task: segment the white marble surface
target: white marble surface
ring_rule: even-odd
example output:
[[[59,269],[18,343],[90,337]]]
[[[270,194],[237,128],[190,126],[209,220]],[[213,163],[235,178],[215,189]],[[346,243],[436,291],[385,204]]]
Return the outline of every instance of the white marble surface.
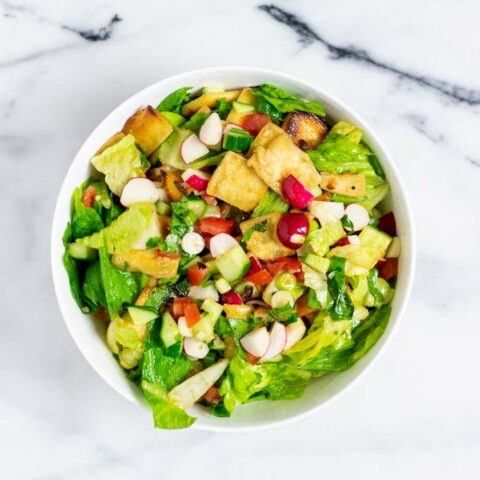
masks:
[[[480,170],[480,45],[478,0],[375,1],[371,0],[278,1],[274,8],[258,9],[259,1],[145,1],[84,0],[76,3],[57,0],[0,0],[0,177],[2,313],[0,317],[0,477],[4,479],[183,479],[298,478],[305,475],[323,478],[390,479],[478,479],[480,474],[480,319],[478,313]],[[166,432],[152,430],[149,414],[118,397],[87,365],[64,328],[51,285],[48,250],[51,218],[56,195],[70,161],[87,135],[114,106],[141,88],[171,74],[198,67],[224,64],[251,64],[289,72],[321,85],[365,116],[397,158],[415,209],[418,238],[418,267],[413,295],[402,324],[384,356],[360,383],[329,407],[305,421],[253,434],[215,434],[198,431]],[[311,28],[296,22],[284,14],[289,11]]]

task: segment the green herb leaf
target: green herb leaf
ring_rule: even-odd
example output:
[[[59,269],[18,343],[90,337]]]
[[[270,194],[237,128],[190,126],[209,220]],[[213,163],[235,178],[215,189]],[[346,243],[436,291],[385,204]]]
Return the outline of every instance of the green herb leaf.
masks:
[[[195,132],[195,133],[199,133],[201,127],[209,115],[207,113],[203,112],[197,112],[184,124],[182,128]]]
[[[187,98],[192,87],[183,87],[173,92],[163,99],[157,107],[158,112],[167,111],[173,112],[181,114],[181,109]]]
[[[374,269],[370,270],[367,276],[368,289],[374,298],[377,303],[382,304],[385,299],[383,293],[379,290],[378,285],[378,270],[374,268]]]
[[[287,324],[297,322],[297,316],[295,311],[293,307],[288,303],[281,307],[277,308],[273,308],[266,316],[265,321],[267,324],[271,322],[276,321]]]
[[[243,236],[241,242],[246,242],[250,239],[254,232],[265,232],[267,229],[267,220],[263,220],[263,221],[257,223],[247,230]]]
[[[147,249],[151,249],[156,247],[162,242],[162,238],[158,236],[150,238],[148,241],[147,240],[146,247]]]
[[[346,258],[333,256],[330,260],[329,272],[327,278],[328,291],[333,301],[332,305],[328,308],[328,312],[332,320],[347,320],[352,318],[354,309],[354,306],[352,301],[346,290],[345,275],[344,271]]]
[[[232,107],[231,103],[227,102],[225,98],[222,98],[217,101],[216,108],[216,110],[219,115],[221,119],[225,120],[230,112],[232,108]]]

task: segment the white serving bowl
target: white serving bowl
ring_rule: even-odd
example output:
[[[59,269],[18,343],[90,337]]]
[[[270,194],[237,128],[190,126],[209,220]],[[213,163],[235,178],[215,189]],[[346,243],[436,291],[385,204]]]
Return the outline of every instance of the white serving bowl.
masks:
[[[124,102],[105,118],[87,139],[75,157],[66,175],[58,197],[53,221],[51,243],[51,259],[53,279],[58,302],[67,327],[79,349],[92,367],[109,385],[125,398],[139,405],[146,406],[141,391],[128,380],[104,342],[104,325],[86,317],[79,309],[72,297],[62,259],[63,250],[62,237],[66,225],[70,218],[70,200],[73,190],[88,177],[90,170],[90,159],[102,143],[121,128],[126,119],[140,107],[147,104],[156,105],[169,93],[182,86],[191,86],[195,89],[207,85],[221,85],[227,89],[256,85],[266,82],[274,84],[307,99],[317,100],[325,106],[329,119],[335,121],[343,119],[358,125],[365,133],[368,143],[376,153],[381,162],[391,186],[391,192],[385,202],[395,213],[398,233],[402,246],[396,292],[392,304],[392,313],[389,325],[383,336],[367,355],[346,371],[313,380],[302,398],[292,401],[256,402],[238,407],[230,419],[218,418],[210,415],[207,410],[199,406],[192,407],[189,412],[198,418],[194,427],[206,430],[223,431],[243,431],[268,427],[304,417],[326,405],[358,380],[379,356],[398,324],[407,302],[412,284],[415,262],[415,242],[412,216],[405,190],[395,163],[380,141],[363,119],[338,100],[318,87],[283,73],[258,68],[244,67],[219,67],[191,71],[162,80],[142,90]]]

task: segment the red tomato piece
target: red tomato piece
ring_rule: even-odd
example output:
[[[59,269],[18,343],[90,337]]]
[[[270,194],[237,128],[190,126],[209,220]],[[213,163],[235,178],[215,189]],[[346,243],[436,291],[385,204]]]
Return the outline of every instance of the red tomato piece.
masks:
[[[296,304],[296,311],[298,316],[301,317],[308,315],[312,313],[316,312],[316,310],[312,309],[307,306],[307,301],[308,295],[306,294],[301,297],[298,300]]]
[[[269,115],[262,113],[253,113],[251,114],[245,115],[242,119],[241,123],[241,127],[250,133],[251,135],[256,136],[265,125],[271,121]]]
[[[222,295],[222,303],[225,304],[236,305],[240,305],[244,303],[243,300],[240,295],[232,290],[229,291]]]
[[[285,272],[292,273],[301,272],[301,266],[300,262],[296,259],[287,257],[283,257],[273,262],[267,263],[266,266],[272,277],[274,277],[283,271]]]
[[[93,207],[96,195],[96,191],[95,186],[91,185],[87,187],[83,193],[82,198],[83,205],[86,207]]]
[[[217,387],[215,386],[211,386],[204,395],[203,397],[209,404],[214,405],[221,399],[221,396]]]
[[[305,279],[305,275],[303,271],[298,271],[300,272],[295,272],[294,275],[296,278],[298,282],[303,283]]]
[[[190,328],[197,323],[200,319],[201,318],[199,310],[197,304],[194,302],[185,305],[184,310],[184,314],[186,321],[188,327]]]
[[[249,256],[250,262],[251,262],[249,272],[248,270],[247,276],[253,275],[254,274],[262,270],[263,269],[262,265],[259,260],[258,260],[253,256]]]
[[[200,233],[205,234],[216,235],[220,233],[224,233],[231,234],[236,224],[235,220],[229,220],[221,218],[215,217],[206,217],[202,219],[197,221],[195,225],[196,230]]]
[[[388,258],[378,266],[377,267],[379,271],[379,276],[384,279],[388,281],[392,279],[397,276],[398,272],[398,258]]]
[[[185,307],[193,303],[196,306],[195,302],[191,299],[186,297],[182,297],[178,298],[175,298],[172,303],[172,313],[175,319],[177,319],[180,317],[185,315]]]
[[[205,265],[201,263],[197,263],[187,269],[187,277],[193,285],[200,285],[204,278],[208,275],[209,271]]]
[[[260,286],[262,286],[266,285],[271,282],[272,278],[272,275],[266,270],[264,269],[257,272],[252,275],[249,275],[244,278],[244,280],[249,281],[256,284]]]
[[[384,214],[379,220],[377,227],[389,235],[393,237],[397,235],[396,228],[396,224],[395,217],[392,211],[388,213]]]

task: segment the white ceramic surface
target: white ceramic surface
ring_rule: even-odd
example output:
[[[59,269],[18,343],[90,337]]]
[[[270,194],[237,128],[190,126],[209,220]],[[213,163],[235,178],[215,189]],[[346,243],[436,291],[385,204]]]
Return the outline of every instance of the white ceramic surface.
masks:
[[[378,355],[392,334],[399,321],[409,295],[414,275],[415,248],[412,218],[405,191],[394,162],[372,130],[365,121],[338,100],[317,87],[285,74],[251,67],[215,67],[185,73],[162,80],[132,96],[117,108],[93,131],[76,156],[66,176],[59,195],[53,221],[51,249],[53,279],[58,300],[64,319],[74,340],[89,363],[102,378],[119,393],[129,400],[144,405],[141,393],[133,384],[126,379],[124,373],[105,346],[102,325],[87,321],[76,305],[70,293],[67,276],[61,260],[63,249],[61,239],[64,228],[69,219],[71,193],[88,175],[90,168],[89,160],[102,143],[121,128],[126,118],[142,106],[148,104],[155,105],[170,92],[185,85],[191,86],[196,89],[206,85],[222,85],[227,89],[257,85],[264,82],[272,83],[307,99],[316,99],[325,106],[329,119],[336,121],[342,119],[351,121],[364,130],[368,142],[377,154],[386,172],[392,191],[386,201],[396,214],[398,233],[402,243],[402,248],[396,292],[392,305],[392,314],[389,326],[381,339],[365,357],[345,372],[334,374],[312,381],[303,397],[295,401],[259,402],[238,407],[231,418],[225,419],[212,416],[201,406],[192,406],[191,413],[198,418],[194,426],[202,429],[224,431],[246,430],[276,425],[300,417],[325,405],[359,378]]]

